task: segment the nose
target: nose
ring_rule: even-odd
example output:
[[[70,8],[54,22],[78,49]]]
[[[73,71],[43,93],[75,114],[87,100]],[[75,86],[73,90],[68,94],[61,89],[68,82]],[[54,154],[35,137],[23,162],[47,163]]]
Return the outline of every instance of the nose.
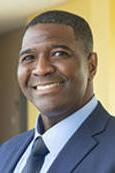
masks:
[[[37,59],[33,69],[32,74],[36,76],[41,76],[39,75],[44,76],[50,74],[54,72],[55,72],[55,68],[53,64],[52,64],[48,58],[42,56]]]

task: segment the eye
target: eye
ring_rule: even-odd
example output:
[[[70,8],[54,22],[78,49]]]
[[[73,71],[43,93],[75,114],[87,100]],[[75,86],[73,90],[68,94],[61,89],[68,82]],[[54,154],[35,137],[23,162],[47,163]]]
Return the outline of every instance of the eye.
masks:
[[[70,56],[70,54],[66,51],[60,50],[56,50],[58,51],[53,51],[51,54],[52,57],[58,57],[56,58],[61,57],[59,58],[63,57],[61,58],[66,58]]]
[[[20,62],[25,63],[33,62],[35,60],[35,56],[33,55],[24,55],[26,56],[22,56],[20,59]]]

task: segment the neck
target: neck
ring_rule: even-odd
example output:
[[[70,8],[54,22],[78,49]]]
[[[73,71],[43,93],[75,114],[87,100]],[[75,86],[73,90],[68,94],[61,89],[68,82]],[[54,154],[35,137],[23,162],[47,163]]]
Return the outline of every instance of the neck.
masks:
[[[64,112],[59,112],[55,114],[55,112],[52,116],[52,114],[45,115],[41,113],[42,120],[44,125],[44,130],[46,131],[50,128],[64,119],[69,116],[73,113],[77,111],[90,101],[94,95],[94,93],[87,102],[86,102],[82,105],[76,108],[77,107],[70,109],[72,110],[66,110],[65,112],[63,111]]]

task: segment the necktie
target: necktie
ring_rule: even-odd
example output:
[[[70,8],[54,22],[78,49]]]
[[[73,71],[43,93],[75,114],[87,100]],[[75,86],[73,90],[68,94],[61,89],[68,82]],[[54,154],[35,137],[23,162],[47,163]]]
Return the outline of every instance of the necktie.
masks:
[[[22,172],[23,173],[39,173],[43,164],[46,154],[48,154],[49,151],[48,151],[47,147],[46,147],[44,142],[41,137],[38,137],[35,141],[33,145],[31,153],[29,158],[28,159],[26,164]]]

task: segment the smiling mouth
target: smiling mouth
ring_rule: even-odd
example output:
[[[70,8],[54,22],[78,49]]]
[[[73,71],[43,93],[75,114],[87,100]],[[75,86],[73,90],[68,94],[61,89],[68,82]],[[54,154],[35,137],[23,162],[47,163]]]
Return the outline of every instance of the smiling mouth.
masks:
[[[53,83],[49,83],[43,84],[39,84],[34,87],[33,88],[39,91],[44,91],[56,88],[62,86],[62,84],[65,82],[57,82]]]

